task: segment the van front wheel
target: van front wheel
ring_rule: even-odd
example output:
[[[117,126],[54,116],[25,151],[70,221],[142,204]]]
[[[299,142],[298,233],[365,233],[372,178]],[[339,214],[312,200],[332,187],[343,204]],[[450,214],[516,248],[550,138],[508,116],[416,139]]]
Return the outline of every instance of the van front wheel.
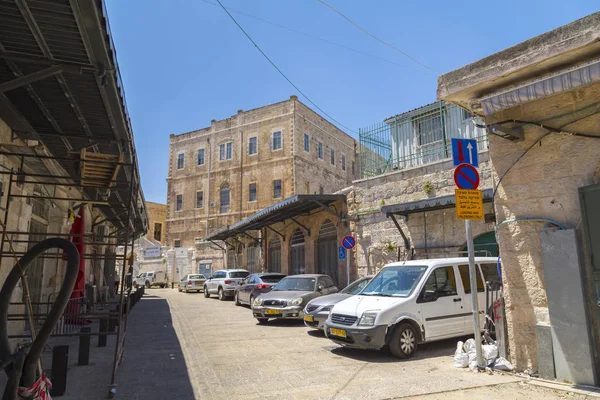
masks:
[[[417,347],[417,334],[413,326],[408,323],[400,323],[394,330],[389,341],[389,347],[390,351],[395,358],[406,359],[412,357],[416,351]]]

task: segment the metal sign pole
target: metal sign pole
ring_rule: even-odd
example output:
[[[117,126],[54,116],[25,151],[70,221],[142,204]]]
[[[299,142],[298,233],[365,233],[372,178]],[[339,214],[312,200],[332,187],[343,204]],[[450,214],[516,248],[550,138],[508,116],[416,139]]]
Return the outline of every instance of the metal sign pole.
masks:
[[[346,267],[347,281],[347,285],[350,285],[350,261],[351,251],[353,250],[348,250],[346,256]]]
[[[466,234],[468,254],[470,282],[472,302],[472,307],[474,334],[477,360],[479,368],[485,368],[485,363],[483,357],[481,341],[481,333],[479,317],[478,295],[476,273],[476,267],[474,257],[474,246],[471,225],[471,220],[465,220]]]

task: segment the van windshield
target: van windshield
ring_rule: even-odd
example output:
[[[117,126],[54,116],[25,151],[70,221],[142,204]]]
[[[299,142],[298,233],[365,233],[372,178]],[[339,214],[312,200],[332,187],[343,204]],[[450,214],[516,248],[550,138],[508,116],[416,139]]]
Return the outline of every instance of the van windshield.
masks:
[[[146,276],[146,273],[140,273],[138,276],[138,278],[142,278]]]
[[[376,275],[360,294],[367,296],[405,297],[407,297],[412,293],[427,269],[427,266],[392,266],[385,268]]]

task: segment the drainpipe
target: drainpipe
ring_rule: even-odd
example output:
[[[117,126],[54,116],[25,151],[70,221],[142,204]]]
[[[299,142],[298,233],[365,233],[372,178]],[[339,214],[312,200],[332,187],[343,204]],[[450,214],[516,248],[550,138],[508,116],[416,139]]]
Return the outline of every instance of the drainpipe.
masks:
[[[208,148],[208,176],[207,195],[206,200],[207,198],[206,213],[206,220],[205,237],[207,237],[209,232],[209,219],[211,203],[210,190],[211,184],[210,177],[211,179],[212,157],[212,148],[210,140],[210,136],[207,140]]]

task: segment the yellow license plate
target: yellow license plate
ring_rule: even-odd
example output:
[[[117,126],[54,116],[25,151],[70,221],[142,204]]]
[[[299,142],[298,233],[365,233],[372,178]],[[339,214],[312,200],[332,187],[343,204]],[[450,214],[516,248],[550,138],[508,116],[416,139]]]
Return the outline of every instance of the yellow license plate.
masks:
[[[195,284],[199,286],[203,284],[203,282],[196,282]]]
[[[304,321],[311,322],[315,321],[314,320],[313,316],[311,315],[308,315],[304,316]]]
[[[346,332],[346,331],[342,329],[330,328],[330,334],[336,336],[345,338],[347,337]]]
[[[280,314],[280,311],[279,310],[267,309],[265,313],[268,315],[275,315]]]

